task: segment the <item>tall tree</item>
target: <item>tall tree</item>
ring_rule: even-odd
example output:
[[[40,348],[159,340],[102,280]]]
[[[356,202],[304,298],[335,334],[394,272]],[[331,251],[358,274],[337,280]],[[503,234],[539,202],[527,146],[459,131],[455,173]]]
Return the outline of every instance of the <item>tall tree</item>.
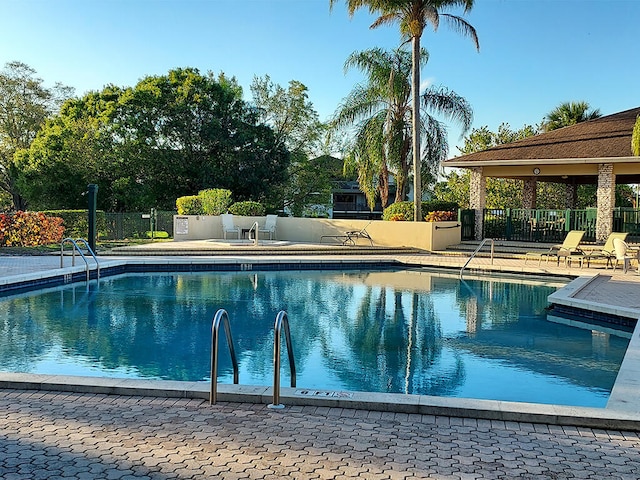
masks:
[[[274,84],[268,75],[262,78],[255,77],[251,86],[253,102],[257,109],[259,121],[267,125],[274,131],[276,144],[290,152],[291,158],[287,173],[287,182],[283,185],[279,206],[289,210],[296,216],[302,216],[306,209],[314,205],[329,205],[331,196],[330,169],[324,160],[328,157],[320,155],[322,148],[322,139],[327,127],[319,121],[318,115],[313,105],[309,100],[307,87],[299,81],[291,80],[287,88]]]
[[[412,123],[411,84],[412,54],[401,48],[393,51],[374,49],[352,53],[345,63],[345,70],[355,67],[364,72],[367,79],[365,83],[357,85],[342,103],[335,114],[331,124],[335,129],[351,131],[355,125],[355,136],[347,155],[347,165],[352,165],[357,172],[361,188],[367,196],[370,207],[375,203],[375,195],[379,195],[383,207],[387,206],[389,193],[389,173],[395,175],[397,189],[395,201],[404,201],[408,188],[407,182],[412,161],[411,154],[411,127]],[[460,123],[465,131],[471,126],[472,110],[464,98],[444,88],[432,86],[426,89],[420,97],[422,117],[420,135],[425,147],[422,152],[424,171],[433,173],[448,153],[445,126],[427,112],[431,111]],[[427,52],[423,50],[420,57],[424,65],[428,60]]]
[[[14,159],[14,155],[18,150],[28,148],[47,118],[56,112],[63,100],[70,97],[74,91],[70,88],[57,84],[52,88],[45,87],[42,79],[36,77],[36,70],[21,62],[14,61],[5,64],[4,69],[0,74],[0,189],[12,195],[14,209],[25,209],[27,205],[16,184],[19,171]]]
[[[546,132],[567,126],[569,126],[589,120],[599,118],[601,114],[599,109],[590,109],[589,103],[582,101],[577,102],[566,102],[562,103],[549,112],[542,121],[542,129]]]
[[[476,29],[460,16],[442,12],[449,8],[463,6],[465,14],[473,8],[474,0],[346,0],[349,15],[353,16],[356,10],[367,7],[370,13],[381,14],[370,28],[375,28],[381,25],[399,23],[401,34],[412,42],[412,147],[414,178],[414,221],[422,221],[421,205],[422,189],[421,173],[420,122],[420,103],[419,99],[420,85],[420,68],[421,38],[425,28],[430,24],[436,32],[441,19],[449,23],[457,32],[470,37],[478,50],[479,44]],[[337,0],[330,0],[330,7],[334,6]]]
[[[23,151],[20,161],[24,168],[22,183],[33,202],[45,202],[48,208],[78,208],[77,203],[88,182],[100,185],[99,208],[109,211],[137,211],[150,208],[173,209],[177,197],[196,194],[199,190],[217,187],[231,189],[235,200],[252,200],[270,203],[280,190],[286,178],[289,156],[285,146],[277,144],[272,128],[258,122],[255,109],[242,100],[242,91],[235,80],[209,73],[203,76],[194,68],[170,70],[166,75],[144,77],[134,88],[107,87],[101,92],[93,92],[65,104],[60,114],[47,123],[29,149]]]

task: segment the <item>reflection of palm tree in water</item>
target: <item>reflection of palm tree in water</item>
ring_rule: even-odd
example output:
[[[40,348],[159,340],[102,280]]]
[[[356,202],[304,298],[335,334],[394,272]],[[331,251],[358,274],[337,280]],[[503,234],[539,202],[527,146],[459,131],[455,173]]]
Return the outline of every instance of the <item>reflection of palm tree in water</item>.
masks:
[[[354,383],[353,377],[357,379],[357,388],[371,391],[398,392],[414,394],[445,395],[456,389],[464,379],[464,368],[461,360],[456,355],[452,366],[446,366],[442,360],[443,344],[439,318],[435,314],[432,301],[428,294],[410,293],[392,290],[388,287],[369,287],[360,302],[356,315],[353,320],[343,317],[341,324],[349,350],[343,354],[349,357],[339,362],[346,372],[337,372],[347,384]],[[410,294],[410,312],[407,316],[404,304]],[[392,294],[394,299],[391,311],[387,308],[387,299]],[[337,353],[328,345],[327,355],[335,359]]]

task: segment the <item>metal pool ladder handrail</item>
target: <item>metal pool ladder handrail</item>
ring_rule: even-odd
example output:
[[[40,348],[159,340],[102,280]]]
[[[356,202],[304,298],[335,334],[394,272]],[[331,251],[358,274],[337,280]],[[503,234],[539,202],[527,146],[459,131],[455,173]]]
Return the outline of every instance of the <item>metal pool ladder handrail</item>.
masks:
[[[64,247],[65,243],[72,243],[72,266],[75,266],[75,255],[76,249],[80,255],[85,263],[86,267],[86,278],[88,282],[90,279],[90,270],[88,261],[78,245],[77,242],[83,242],[87,250],[93,258],[96,264],[97,277],[99,280],[100,274],[100,266],[97,258],[95,254],[90,247],[85,239],[80,238],[76,239],[66,238],[61,241],[60,268],[63,268],[64,256]]]
[[[267,406],[270,408],[279,409],[284,408],[284,404],[280,404],[280,353],[281,333],[283,326],[284,329],[290,367],[291,377],[291,387],[296,387],[296,374],[295,363],[291,340],[288,318],[286,311],[280,311],[276,317],[274,328],[274,373],[273,402]]]
[[[258,237],[259,225],[257,221],[252,225],[248,233],[250,239],[251,237],[251,232],[254,232],[254,246],[258,246]]]
[[[215,314],[212,323],[211,352],[211,373],[210,401],[210,405],[216,404],[217,394],[217,377],[218,355],[218,335],[220,324],[223,321],[228,346],[233,367],[234,380],[234,384],[238,384],[239,370],[232,339],[228,315],[225,309],[219,309]]]
[[[471,255],[467,261],[461,269],[459,275],[461,279],[462,277],[463,272],[468,265],[471,261],[485,244],[488,241],[492,242],[491,243],[491,265],[493,265],[494,251],[494,239],[492,238],[485,238]]]

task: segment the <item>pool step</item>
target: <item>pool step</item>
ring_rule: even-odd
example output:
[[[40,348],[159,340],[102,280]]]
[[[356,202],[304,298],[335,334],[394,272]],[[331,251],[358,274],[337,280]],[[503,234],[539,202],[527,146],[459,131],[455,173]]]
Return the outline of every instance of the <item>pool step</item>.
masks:
[[[524,242],[504,241],[496,240],[494,244],[494,257],[499,258],[524,259],[527,253],[540,253],[547,252],[553,244],[549,243],[538,243]],[[446,256],[461,256],[468,257],[474,252],[480,243],[479,241],[464,241],[457,245],[449,246],[446,250],[434,252],[436,254]],[[479,257],[489,257],[491,245],[488,242],[476,256]]]

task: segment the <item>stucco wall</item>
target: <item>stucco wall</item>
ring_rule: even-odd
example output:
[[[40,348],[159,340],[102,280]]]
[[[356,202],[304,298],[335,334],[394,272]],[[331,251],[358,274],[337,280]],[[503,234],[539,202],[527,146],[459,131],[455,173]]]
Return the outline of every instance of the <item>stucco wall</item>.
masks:
[[[398,247],[402,246],[419,248],[425,250],[441,250],[451,245],[460,243],[461,231],[459,222],[400,222],[353,220],[321,219],[278,217],[275,239],[295,242],[318,243],[336,243],[330,239],[320,239],[326,235],[340,235],[347,231],[366,229],[376,246]],[[196,216],[176,215],[174,219],[174,241],[217,239],[223,239],[221,218],[217,216]],[[234,216],[235,226],[248,229],[257,221],[260,225],[264,225],[265,217],[248,217]],[[360,239],[359,245],[370,245],[366,239]],[[228,239],[235,238],[233,234],[228,235]]]

